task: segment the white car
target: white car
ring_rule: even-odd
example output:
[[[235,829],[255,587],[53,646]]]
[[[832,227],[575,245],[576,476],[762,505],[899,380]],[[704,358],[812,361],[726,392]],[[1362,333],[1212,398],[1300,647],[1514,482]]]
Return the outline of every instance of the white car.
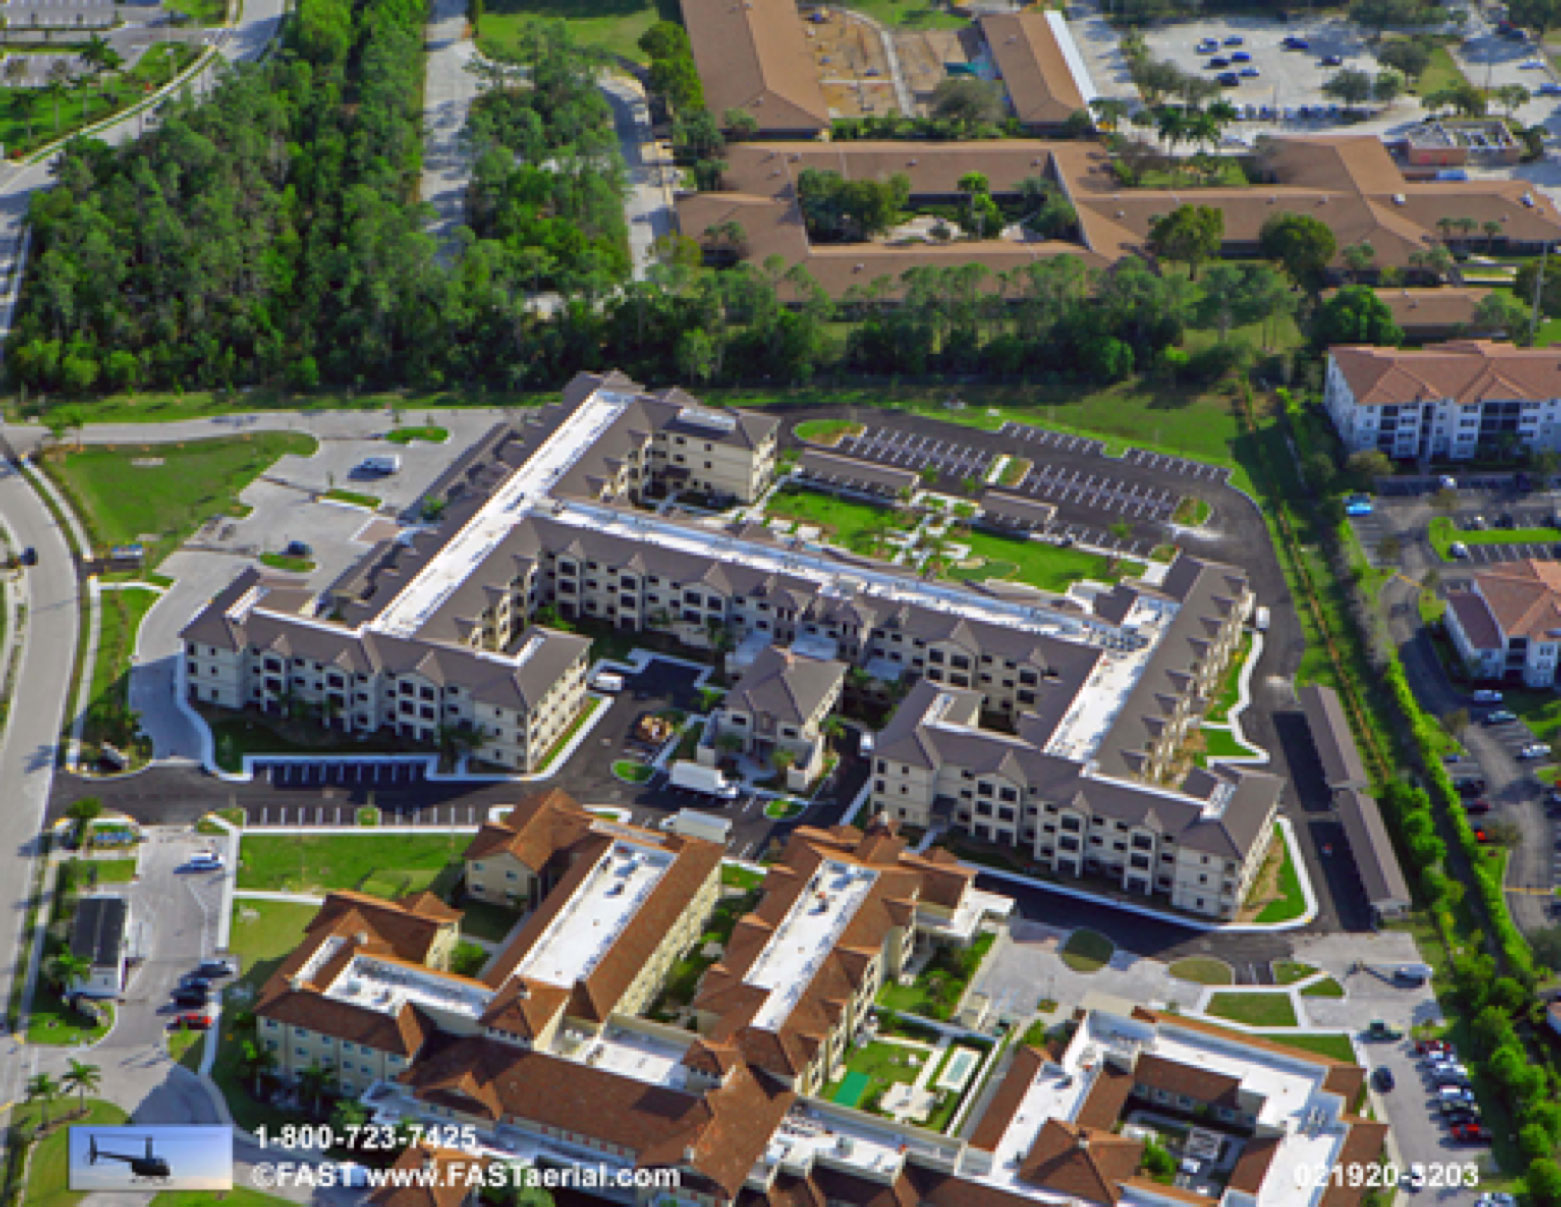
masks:
[[[193,871],[215,871],[224,869],[225,863],[222,855],[214,851],[206,851],[193,854],[188,861],[187,866]]]
[[[1480,1197],[1476,1202],[1475,1207],[1516,1207],[1516,1200],[1514,1196],[1505,1192],[1488,1192]]]
[[[591,687],[595,690],[607,693],[616,693],[622,691],[625,685],[625,680],[620,674],[603,671],[598,673],[591,679]]]
[[[1523,748],[1520,754],[1520,758],[1527,759],[1536,759],[1549,756],[1552,752],[1551,745],[1544,743],[1531,743]]]
[[[1449,547],[1449,551],[1452,557],[1457,560],[1469,560],[1470,554],[1467,545],[1461,542],[1454,542]]]

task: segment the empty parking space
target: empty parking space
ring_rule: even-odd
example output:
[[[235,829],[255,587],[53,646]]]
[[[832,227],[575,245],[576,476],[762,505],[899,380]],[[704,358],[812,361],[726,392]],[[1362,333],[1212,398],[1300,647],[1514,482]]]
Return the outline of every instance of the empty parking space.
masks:
[[[1551,557],[1553,546],[1547,543],[1519,542],[1494,544],[1471,544],[1467,546],[1469,556],[1465,560],[1475,564],[1491,564],[1528,559],[1547,559]]]
[[[1038,464],[1033,466],[1016,488],[1019,492],[1058,503],[1068,503],[1120,514],[1123,518],[1168,521],[1176,510],[1180,497],[1169,490],[1072,467]]]
[[[1021,440],[1036,447],[1051,448],[1059,451],[1082,454],[1104,454],[1104,445],[1101,441],[1024,424],[1007,421],[999,429],[999,434]]]
[[[1228,481],[1230,472],[1227,467],[1217,466],[1180,457],[1137,448],[1130,448],[1123,455],[1121,459],[1124,464],[1135,465],[1170,472],[1200,480],[1223,482]]]
[[[920,432],[879,428],[869,429],[860,435],[843,437],[836,446],[840,452],[919,473],[929,468],[942,475],[958,478],[984,478],[994,458],[993,454],[956,440],[946,439]]]
[[[301,805],[267,805],[249,809],[245,824],[247,830],[266,827],[317,827],[352,826],[357,824],[357,805],[325,803]],[[478,827],[487,817],[488,807],[477,804],[385,804],[380,806],[380,826]]]
[[[428,770],[426,759],[391,762],[375,760],[347,760],[323,759],[316,761],[257,761],[254,765],[255,776],[277,787],[302,789],[335,786],[353,788],[404,787],[424,781]]]

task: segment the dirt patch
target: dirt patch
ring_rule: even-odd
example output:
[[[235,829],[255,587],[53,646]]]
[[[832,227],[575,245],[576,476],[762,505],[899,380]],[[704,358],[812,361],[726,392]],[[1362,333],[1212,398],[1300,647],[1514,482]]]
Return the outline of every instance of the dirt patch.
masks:
[[[1283,898],[1279,881],[1285,855],[1285,843],[1276,840],[1271,845],[1262,867],[1254,878],[1246,900],[1242,905],[1235,920],[1240,923],[1252,922],[1269,903]]]
[[[894,34],[895,46],[905,80],[919,106],[927,105],[937,84],[947,75],[946,63],[968,63],[973,60],[973,43],[965,30],[928,30],[924,31],[898,31]]]

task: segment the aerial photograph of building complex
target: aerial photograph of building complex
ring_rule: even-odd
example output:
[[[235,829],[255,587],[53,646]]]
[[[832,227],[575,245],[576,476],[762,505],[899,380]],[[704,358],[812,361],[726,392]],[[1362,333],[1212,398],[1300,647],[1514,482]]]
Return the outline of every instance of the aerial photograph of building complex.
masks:
[[[47,0],[0,21],[0,882],[9,887],[0,961],[0,1207],[1395,1207],[1561,1207],[1561,257],[1561,9],[1554,0],[1357,0],[1281,10],[1240,1],[544,0]]]

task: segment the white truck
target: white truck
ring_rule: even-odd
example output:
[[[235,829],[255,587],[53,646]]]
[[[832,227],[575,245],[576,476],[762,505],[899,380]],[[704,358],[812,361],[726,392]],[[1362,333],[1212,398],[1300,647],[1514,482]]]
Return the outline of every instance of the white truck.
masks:
[[[673,787],[730,800],[738,795],[738,786],[727,779],[719,769],[680,759],[671,765],[669,780]]]
[[[665,820],[664,827],[670,832],[681,836],[700,839],[724,846],[729,839],[732,825],[728,819],[696,810],[684,809]]]

